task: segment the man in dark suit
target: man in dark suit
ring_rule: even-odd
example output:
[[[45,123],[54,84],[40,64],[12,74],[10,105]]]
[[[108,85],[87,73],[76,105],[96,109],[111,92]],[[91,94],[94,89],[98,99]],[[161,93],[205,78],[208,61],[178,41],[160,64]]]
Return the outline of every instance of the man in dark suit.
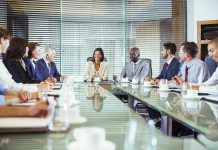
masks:
[[[32,42],[28,44],[29,51],[28,52],[28,58],[24,59],[24,60],[26,67],[27,71],[29,75],[32,79],[36,79],[36,61],[37,61],[39,57],[39,53],[40,49],[39,44],[34,42]]]
[[[36,76],[38,80],[45,80],[49,77],[51,77],[51,78],[56,80],[57,81],[63,81],[66,76],[65,75],[61,75],[58,71],[54,62],[55,56],[55,49],[51,46],[49,45],[45,47],[45,49],[44,54],[45,54],[44,58],[40,59],[36,62]]]
[[[171,80],[172,78],[173,77],[178,74],[178,73],[180,69],[180,64],[179,60],[175,57],[176,49],[176,45],[173,43],[170,42],[163,44],[163,48],[162,53],[163,59],[166,59],[167,61],[163,66],[162,70],[160,74],[157,78],[156,78],[151,81],[155,84],[159,83],[160,78],[161,79],[164,79]]]

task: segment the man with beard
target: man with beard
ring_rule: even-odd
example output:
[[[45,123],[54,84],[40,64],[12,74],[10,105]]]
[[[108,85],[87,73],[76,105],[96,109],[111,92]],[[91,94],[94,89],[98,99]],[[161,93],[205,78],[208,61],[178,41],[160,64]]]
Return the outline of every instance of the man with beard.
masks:
[[[130,60],[131,61],[127,62],[123,69],[121,73],[121,77],[124,78],[128,78],[129,82],[130,80],[131,82],[134,77],[138,79],[140,81],[142,78],[143,80],[147,77],[151,77],[150,76],[151,69],[149,63],[145,60],[139,58],[140,56],[140,50],[136,47],[135,47],[131,49],[129,54]],[[115,80],[118,78],[115,76],[113,76],[113,79]]]
[[[167,42],[169,43],[165,43],[163,44],[162,55],[163,59],[166,59],[167,61],[163,66],[163,68],[159,76],[152,80],[153,85],[154,84],[158,84],[160,80],[160,79],[164,79],[171,80],[172,78],[173,77],[178,74],[180,68],[180,64],[179,60],[175,57],[176,49],[177,51],[175,43]]]

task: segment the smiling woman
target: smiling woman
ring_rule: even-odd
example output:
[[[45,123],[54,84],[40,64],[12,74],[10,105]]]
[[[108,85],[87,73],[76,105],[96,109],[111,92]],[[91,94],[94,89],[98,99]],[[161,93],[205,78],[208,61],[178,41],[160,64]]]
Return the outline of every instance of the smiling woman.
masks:
[[[88,62],[88,65],[86,71],[86,76],[92,81],[97,81],[108,80],[108,64],[106,62],[102,62],[104,61],[104,53],[102,49],[103,48],[96,48],[93,53],[92,61]]]

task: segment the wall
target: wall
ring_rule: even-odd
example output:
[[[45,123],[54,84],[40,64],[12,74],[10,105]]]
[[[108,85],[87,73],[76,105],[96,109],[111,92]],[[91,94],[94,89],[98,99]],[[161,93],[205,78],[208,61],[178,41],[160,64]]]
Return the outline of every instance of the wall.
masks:
[[[218,11],[217,13],[218,0],[187,0],[187,40],[189,41],[193,41],[197,42],[197,21],[208,20],[218,20]]]

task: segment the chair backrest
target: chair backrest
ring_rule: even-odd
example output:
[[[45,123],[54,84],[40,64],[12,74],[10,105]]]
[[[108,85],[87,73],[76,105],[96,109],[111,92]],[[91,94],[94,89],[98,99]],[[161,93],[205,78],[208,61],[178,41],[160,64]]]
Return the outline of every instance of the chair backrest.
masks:
[[[152,60],[148,58],[142,58],[142,60],[144,60],[149,63],[150,69],[149,73],[148,74],[151,78],[152,76]]]
[[[92,57],[87,57],[87,62],[90,61],[94,60],[93,59]],[[105,56],[104,58],[104,62],[107,62],[107,58]]]

